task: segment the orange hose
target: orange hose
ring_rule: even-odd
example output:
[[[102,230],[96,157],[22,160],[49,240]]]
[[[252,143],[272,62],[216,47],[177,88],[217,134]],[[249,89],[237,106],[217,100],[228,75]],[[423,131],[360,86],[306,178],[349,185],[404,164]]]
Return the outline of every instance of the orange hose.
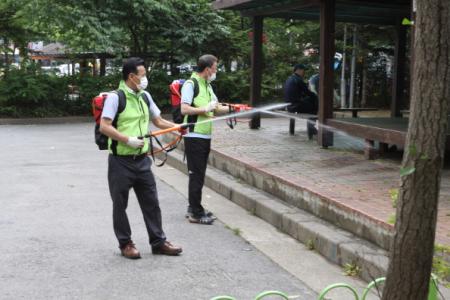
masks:
[[[151,132],[152,137],[153,136],[156,136],[164,134],[171,132],[176,131],[181,129],[181,125],[179,126],[177,126],[161,130]]]
[[[155,151],[153,151],[153,155],[157,154],[169,148],[170,148],[176,144],[181,140],[182,136],[180,135],[178,135],[176,139],[175,139],[169,143],[163,146],[164,147]],[[149,154],[151,155],[150,151]]]

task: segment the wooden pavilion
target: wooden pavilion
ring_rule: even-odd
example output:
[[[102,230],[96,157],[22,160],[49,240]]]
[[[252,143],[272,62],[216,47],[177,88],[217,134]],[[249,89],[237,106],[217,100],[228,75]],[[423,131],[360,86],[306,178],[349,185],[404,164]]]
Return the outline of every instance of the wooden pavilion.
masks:
[[[374,141],[379,141],[381,152],[389,144],[404,145],[408,123],[407,119],[401,118],[401,106],[406,101],[404,93],[406,50],[407,41],[406,30],[413,27],[401,25],[404,18],[413,19],[414,10],[412,0],[215,0],[212,4],[215,9],[226,9],[239,11],[242,16],[252,18],[253,24],[251,67],[251,84],[250,101],[252,106],[258,106],[261,98],[263,18],[274,18],[320,20],[320,64],[319,75],[320,79],[319,104],[319,112],[318,117],[321,124],[325,124],[365,139],[370,147],[366,148],[366,156],[371,159],[374,153],[373,149]],[[365,118],[351,119],[333,119],[333,66],[335,51],[335,22],[341,22],[367,24],[390,25],[396,32],[392,98],[391,105],[391,118],[382,120]],[[333,134],[324,127],[319,127],[318,144],[325,148],[333,145]],[[257,129],[260,125],[260,116],[254,116],[250,124],[250,128]]]
[[[99,75],[103,77],[106,73],[106,59],[111,59],[115,57],[115,56],[109,53],[83,52],[74,52],[69,49],[64,45],[60,43],[50,43],[42,48],[41,50],[35,51],[30,51],[30,58],[35,61],[44,60],[69,61],[72,66],[72,70],[74,70],[75,61],[81,61],[81,71],[87,68],[87,61],[91,61],[93,66],[92,72],[94,76],[97,72],[96,67],[96,59],[100,59],[100,66]]]

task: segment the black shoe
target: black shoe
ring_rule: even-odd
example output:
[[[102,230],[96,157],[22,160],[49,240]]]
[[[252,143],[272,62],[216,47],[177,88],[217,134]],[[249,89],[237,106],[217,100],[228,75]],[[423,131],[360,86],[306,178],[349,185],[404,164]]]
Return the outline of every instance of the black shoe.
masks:
[[[209,217],[204,215],[202,216],[197,216],[191,215],[190,217],[189,215],[188,221],[191,223],[193,223],[205,225],[211,225],[215,222],[214,221],[213,219]]]
[[[214,220],[218,219],[217,218],[213,213],[207,210],[204,210],[204,216],[208,217]],[[186,214],[185,213],[185,218],[189,218],[189,217],[193,216],[192,209],[189,207]]]

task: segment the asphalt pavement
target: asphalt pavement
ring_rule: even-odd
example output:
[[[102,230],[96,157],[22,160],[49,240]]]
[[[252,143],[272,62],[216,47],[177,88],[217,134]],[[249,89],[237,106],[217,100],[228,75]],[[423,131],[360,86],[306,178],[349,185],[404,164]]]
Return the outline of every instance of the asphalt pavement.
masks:
[[[2,239],[0,246],[0,299],[153,299],[157,300],[180,299],[209,299],[220,294],[230,295],[240,299],[253,299],[255,295],[264,290],[281,290],[299,299],[315,299],[316,295],[301,281],[283,269],[219,221],[212,226],[188,224],[184,217],[187,200],[183,195],[167,184],[157,179],[164,228],[169,240],[183,247],[184,253],[179,257],[152,256],[142,216],[135,195],[131,191],[128,212],[134,239],[143,259],[133,261],[121,257],[112,227],[112,203],[109,195],[106,178],[107,164],[107,153],[96,149],[93,139],[93,125],[89,123],[75,124],[35,125],[0,125],[0,199],[0,235]]]

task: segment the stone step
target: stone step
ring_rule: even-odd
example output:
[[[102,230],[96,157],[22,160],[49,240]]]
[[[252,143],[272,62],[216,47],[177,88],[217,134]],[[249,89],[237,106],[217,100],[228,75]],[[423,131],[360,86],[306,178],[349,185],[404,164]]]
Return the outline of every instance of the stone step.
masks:
[[[326,197],[321,195],[319,191],[311,190],[292,183],[288,180],[269,173],[256,167],[235,158],[226,155],[212,148],[209,159],[209,165],[227,173],[258,189],[268,193],[295,207],[299,208],[333,224],[340,228],[352,233],[357,236],[373,243],[386,250],[389,250],[390,242],[393,232],[393,227],[383,221],[347,206],[343,203]],[[179,149],[183,150],[183,145],[181,142]],[[170,140],[170,136],[165,137]]]
[[[388,263],[387,252],[378,246],[315,216],[270,194],[252,186],[241,180],[214,167],[209,166],[206,173],[205,184],[218,193],[274,226],[279,230],[289,235],[312,248],[332,262],[342,266],[348,263],[361,268],[360,277],[364,280],[369,281],[385,275]],[[187,174],[186,164],[183,160],[183,153],[177,150],[170,153],[167,163],[173,167]]]

